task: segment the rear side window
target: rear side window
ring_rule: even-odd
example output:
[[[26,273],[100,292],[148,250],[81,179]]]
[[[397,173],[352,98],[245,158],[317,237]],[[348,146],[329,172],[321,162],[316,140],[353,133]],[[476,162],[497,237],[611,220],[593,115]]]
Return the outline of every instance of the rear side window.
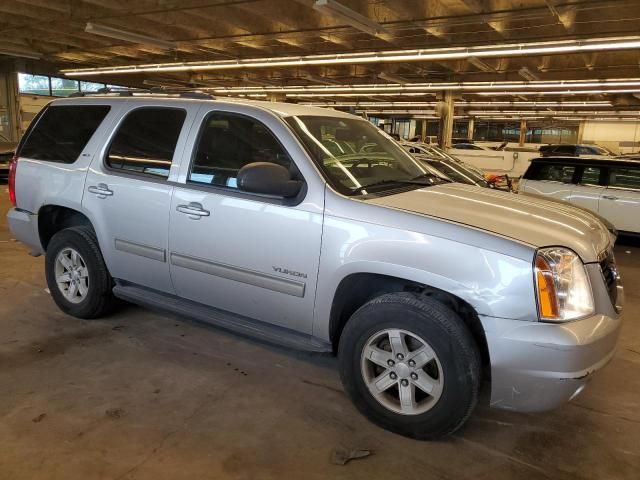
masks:
[[[600,183],[601,167],[591,167],[585,166],[583,170],[581,178],[579,183],[582,185],[598,186]]]
[[[569,145],[559,145],[561,146],[557,146],[553,151],[553,154],[558,155],[575,155],[576,151],[575,146]]]
[[[609,171],[609,186],[612,187],[631,189],[640,191],[640,168],[611,168]]]
[[[534,180],[551,181],[566,183],[572,183],[573,176],[575,171],[575,166],[569,166],[560,164],[538,163],[533,162],[531,165],[525,176],[526,179]]]
[[[109,111],[110,106],[92,105],[75,105],[61,106],[53,105],[46,108],[44,112],[26,138],[19,152],[20,156],[33,159],[66,163],[74,163],[79,156]]]
[[[153,107],[147,107],[134,110],[128,114],[120,125],[108,150],[106,160],[106,164],[111,168],[128,172],[146,174],[164,178],[168,177],[178,139],[186,116],[186,110],[175,108]]]

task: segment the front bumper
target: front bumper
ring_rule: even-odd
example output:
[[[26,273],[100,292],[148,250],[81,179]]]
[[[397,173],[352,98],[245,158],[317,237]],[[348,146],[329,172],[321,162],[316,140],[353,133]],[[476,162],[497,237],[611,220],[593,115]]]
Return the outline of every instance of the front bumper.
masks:
[[[606,365],[613,357],[622,322],[609,297],[598,264],[591,264],[586,266],[593,288],[597,314],[584,319],[558,324],[538,322],[527,322],[491,317],[481,317],[487,340],[491,365],[491,407],[526,412],[544,411],[556,408],[570,400],[582,390],[594,372]],[[624,292],[619,285],[617,307],[621,307]]]
[[[31,255],[40,255],[44,253],[40,240],[38,229],[38,215],[20,209],[12,208],[7,214],[7,219],[9,228],[15,238],[29,248]]]

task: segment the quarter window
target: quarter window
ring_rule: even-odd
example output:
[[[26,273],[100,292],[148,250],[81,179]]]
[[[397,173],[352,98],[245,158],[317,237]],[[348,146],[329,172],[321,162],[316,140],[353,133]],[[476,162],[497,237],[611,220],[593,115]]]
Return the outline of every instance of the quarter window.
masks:
[[[640,191],[640,169],[636,168],[612,168],[609,172],[609,186],[614,187],[631,189]]]
[[[600,182],[600,178],[601,168],[599,167],[584,167],[580,183],[582,185],[598,186]]]
[[[146,174],[166,178],[168,177],[178,139],[186,116],[186,110],[173,108],[149,107],[147,108],[139,108],[129,113],[121,124],[109,148],[106,159],[107,165],[112,168],[129,172]]]
[[[24,143],[19,152],[20,156],[33,159],[66,163],[74,163],[109,111],[111,107],[98,105],[82,106],[75,105],[63,106],[54,106],[47,107],[43,114],[36,122],[26,137]]]
[[[237,188],[236,182],[238,171],[247,164],[258,162],[266,162],[278,164],[290,170],[292,166],[290,157],[271,132],[261,123],[253,119],[238,115],[217,112],[209,115],[204,120],[189,176],[189,182],[232,188]]]

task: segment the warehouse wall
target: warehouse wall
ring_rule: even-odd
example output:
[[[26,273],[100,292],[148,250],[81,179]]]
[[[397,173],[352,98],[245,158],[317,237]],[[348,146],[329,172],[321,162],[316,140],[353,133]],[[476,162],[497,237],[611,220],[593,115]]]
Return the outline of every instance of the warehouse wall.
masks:
[[[35,116],[45,105],[57,97],[54,97],[37,95],[20,94],[20,123],[21,135],[24,133]]]
[[[606,121],[585,121],[582,134],[582,143],[593,143],[607,147],[617,153],[630,153],[640,151],[640,122]]]

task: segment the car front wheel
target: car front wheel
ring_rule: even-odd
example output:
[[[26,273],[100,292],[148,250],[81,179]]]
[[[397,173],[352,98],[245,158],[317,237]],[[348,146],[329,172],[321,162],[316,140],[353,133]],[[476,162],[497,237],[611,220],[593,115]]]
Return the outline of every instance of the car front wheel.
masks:
[[[427,296],[409,293],[394,293],[380,296],[368,302],[353,314],[344,329],[339,344],[339,357],[342,380],[346,390],[359,410],[372,421],[388,430],[417,439],[435,439],[452,433],[462,426],[471,414],[477,402],[480,380],[480,358],[477,346],[466,326],[457,314],[443,304]]]

